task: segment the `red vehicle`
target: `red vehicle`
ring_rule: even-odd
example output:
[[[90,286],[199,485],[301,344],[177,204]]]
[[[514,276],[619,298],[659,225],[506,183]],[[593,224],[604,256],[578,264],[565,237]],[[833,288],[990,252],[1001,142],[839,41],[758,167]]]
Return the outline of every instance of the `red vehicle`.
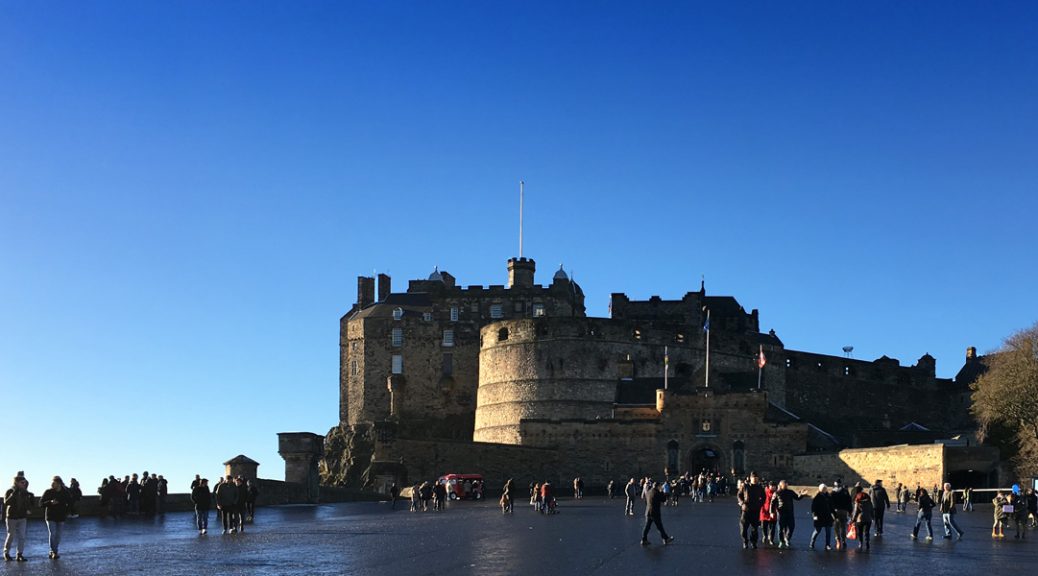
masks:
[[[445,484],[447,491],[448,499],[452,500],[467,499],[481,500],[484,495],[484,481],[482,475],[478,474],[446,474],[439,478],[439,482]]]

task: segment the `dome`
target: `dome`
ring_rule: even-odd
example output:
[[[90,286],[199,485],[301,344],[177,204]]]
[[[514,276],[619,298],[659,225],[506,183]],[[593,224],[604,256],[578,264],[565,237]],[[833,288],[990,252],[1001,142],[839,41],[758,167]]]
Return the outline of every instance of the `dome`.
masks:
[[[560,264],[560,268],[554,275],[553,280],[569,280],[568,276],[564,270],[563,265]]]
[[[428,280],[433,281],[443,281],[442,275],[438,269],[439,266],[435,267],[433,272],[429,275]]]

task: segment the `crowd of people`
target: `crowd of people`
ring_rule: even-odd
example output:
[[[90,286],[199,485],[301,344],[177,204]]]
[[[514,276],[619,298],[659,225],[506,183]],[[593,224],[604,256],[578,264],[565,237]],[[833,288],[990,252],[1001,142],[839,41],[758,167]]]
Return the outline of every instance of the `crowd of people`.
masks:
[[[145,470],[142,475],[134,473],[120,479],[114,475],[104,478],[97,490],[100,500],[102,517],[109,516],[120,518],[124,516],[137,516],[152,517],[165,514],[168,489],[167,482],[162,475],[154,475]]]
[[[78,481],[73,477],[67,487],[60,476],[54,476],[48,489],[38,498],[29,489],[29,482],[23,472],[18,472],[3,499],[2,514],[6,528],[3,550],[4,561],[26,562],[25,550],[28,519],[35,508],[42,508],[48,532],[49,555],[50,559],[58,559],[64,523],[68,519],[79,518],[78,507],[83,495]],[[207,480],[196,475],[190,492],[199,535],[207,534],[209,512],[215,504],[225,534],[243,532],[246,524],[254,521],[255,507],[259,491],[255,481],[229,475],[220,479],[211,492]],[[164,515],[166,508],[167,483],[162,475],[154,475],[144,472],[139,478],[137,474],[126,475],[121,481],[114,476],[103,479],[98,491],[101,517],[146,516]]]

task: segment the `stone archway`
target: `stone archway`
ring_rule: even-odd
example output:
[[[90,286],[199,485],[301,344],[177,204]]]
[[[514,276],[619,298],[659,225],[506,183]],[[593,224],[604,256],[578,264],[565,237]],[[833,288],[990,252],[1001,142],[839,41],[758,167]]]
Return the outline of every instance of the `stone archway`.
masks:
[[[699,444],[691,449],[688,456],[688,473],[697,474],[705,470],[709,472],[722,472],[725,470],[724,453],[719,447],[711,444]]]

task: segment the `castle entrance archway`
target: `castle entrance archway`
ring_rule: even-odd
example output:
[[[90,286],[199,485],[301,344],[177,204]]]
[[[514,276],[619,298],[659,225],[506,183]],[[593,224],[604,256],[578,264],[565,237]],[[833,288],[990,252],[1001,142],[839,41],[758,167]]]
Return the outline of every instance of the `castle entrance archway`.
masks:
[[[701,445],[692,449],[689,454],[689,467],[688,471],[693,474],[697,474],[705,470],[709,472],[720,471],[724,470],[723,461],[723,454],[716,446],[708,445]]]

